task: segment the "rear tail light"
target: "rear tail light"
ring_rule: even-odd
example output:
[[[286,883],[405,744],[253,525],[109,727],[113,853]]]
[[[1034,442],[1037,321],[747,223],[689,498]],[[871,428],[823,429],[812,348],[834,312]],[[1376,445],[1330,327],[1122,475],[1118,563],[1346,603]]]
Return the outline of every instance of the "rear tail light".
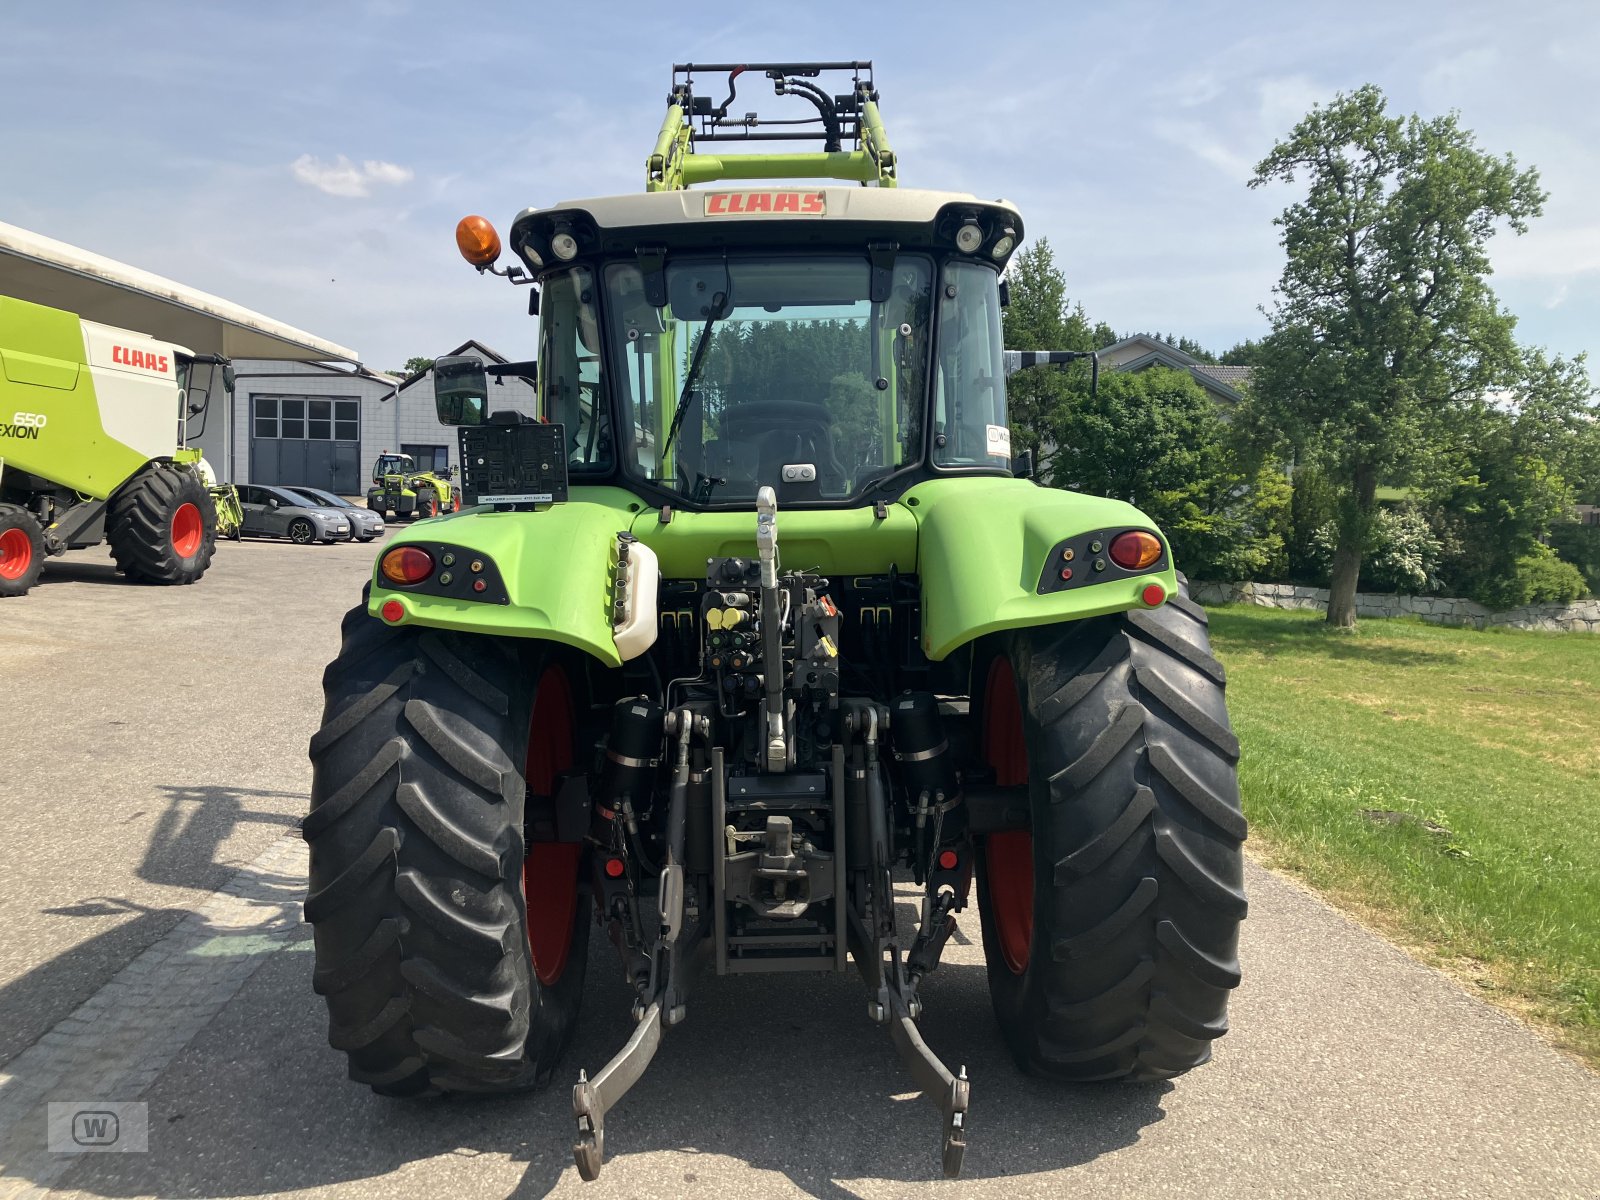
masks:
[[[434,559],[428,552],[416,546],[405,545],[392,548],[383,555],[380,561],[380,573],[388,583],[399,586],[413,585],[429,578],[434,570]]]
[[[1158,561],[1162,555],[1162,544],[1154,534],[1144,531],[1137,530],[1121,533],[1110,542],[1109,557],[1121,568],[1132,571],[1143,570]]]

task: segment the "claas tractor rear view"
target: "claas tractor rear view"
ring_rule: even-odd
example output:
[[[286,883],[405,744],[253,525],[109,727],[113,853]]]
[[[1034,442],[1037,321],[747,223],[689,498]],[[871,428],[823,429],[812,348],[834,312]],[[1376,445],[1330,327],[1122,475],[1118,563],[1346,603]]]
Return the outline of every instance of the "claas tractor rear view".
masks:
[[[325,722],[314,738],[308,918],[315,926],[315,981],[353,1078],[386,1095],[515,1091],[553,1078],[578,1021],[592,932],[611,941],[633,990],[634,1033],[607,1064],[574,1064],[575,1158],[585,1179],[602,1169],[607,1117],[716,976],[783,972],[795,989],[830,971],[860,975],[869,1019],[885,1027],[920,1092],[938,1109],[943,1174],[961,1170],[971,1087],[958,1047],[928,1046],[917,1023],[958,913],[977,905],[995,1019],[1020,1070],[1057,1081],[1164,1080],[1208,1061],[1237,982],[1244,827],[1221,670],[1161,530],[1129,503],[1040,487],[1012,471],[1000,278],[1024,231],[1009,203],[900,187],[868,62],[679,66],[643,193],[525,209],[501,237],[483,217],[465,218],[456,236],[467,261],[518,286],[538,319],[537,418],[496,406],[497,375],[532,367],[441,359],[435,392],[442,420],[459,426],[463,510],[405,530],[384,553],[325,676]],[[786,120],[730,115],[739,87],[757,79],[784,101]],[[728,1070],[793,1071],[792,1056],[731,1057]],[[780,139],[779,153],[719,155],[718,143]],[[896,887],[917,918],[896,917]],[[764,1036],[758,1010],[740,1036]],[[821,149],[789,150],[814,133]]]
[[[0,598],[24,595],[37,580],[45,557],[107,541],[118,569],[133,582],[185,585],[199,580],[212,560],[218,524],[217,504],[198,450],[188,444],[202,432],[214,390],[223,406],[231,400],[234,373],[225,358],[199,354],[137,332],[85,320],[71,312],[0,295],[0,585]]]

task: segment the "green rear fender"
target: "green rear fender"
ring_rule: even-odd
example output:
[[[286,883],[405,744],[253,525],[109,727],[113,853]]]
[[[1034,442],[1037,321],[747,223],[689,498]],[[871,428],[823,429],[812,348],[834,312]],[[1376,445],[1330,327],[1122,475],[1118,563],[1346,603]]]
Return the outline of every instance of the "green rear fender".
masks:
[[[405,613],[397,624],[413,623],[467,632],[550,640],[577,647],[611,668],[621,665],[612,632],[610,605],[613,550],[617,533],[628,530],[640,505],[629,494],[613,488],[573,489],[573,500],[533,513],[499,512],[477,507],[425,521],[397,533],[383,551],[409,544],[432,548],[442,544],[470,549],[489,561],[504,583],[509,603],[503,604],[389,588],[376,568],[367,611],[378,618],[385,602],[398,599]],[[470,583],[470,556],[458,556],[452,589]]]
[[[916,517],[919,527],[918,567],[923,597],[923,648],[930,660],[942,660],[957,648],[991,632],[1096,616],[1143,606],[1143,588],[1158,582],[1169,596],[1178,588],[1169,552],[1164,570],[1044,595],[1037,593],[1041,575],[1055,547],[1065,539],[1096,530],[1128,528],[1158,529],[1141,511],[1124,502],[1035,486],[1030,481],[1004,478],[979,479],[936,479],[913,488],[901,501]]]

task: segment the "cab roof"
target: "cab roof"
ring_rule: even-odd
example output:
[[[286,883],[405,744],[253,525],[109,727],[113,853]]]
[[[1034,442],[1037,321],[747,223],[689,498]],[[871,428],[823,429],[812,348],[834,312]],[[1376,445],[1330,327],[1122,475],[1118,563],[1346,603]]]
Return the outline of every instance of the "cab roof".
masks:
[[[957,226],[974,219],[986,229],[986,244],[1002,229],[1011,229],[1015,244],[1021,241],[1024,223],[1016,207],[1006,200],[984,200],[972,194],[931,190],[785,182],[756,185],[712,185],[701,188],[568,200],[546,209],[525,209],[513,223],[509,243],[535,273],[561,264],[551,251],[551,239],[565,230],[577,238],[582,253],[630,252],[654,236],[671,245],[763,245],[776,241],[813,244],[859,243],[879,228],[891,233],[899,246],[926,246],[952,240]],[[1008,254],[994,262],[1003,267]]]

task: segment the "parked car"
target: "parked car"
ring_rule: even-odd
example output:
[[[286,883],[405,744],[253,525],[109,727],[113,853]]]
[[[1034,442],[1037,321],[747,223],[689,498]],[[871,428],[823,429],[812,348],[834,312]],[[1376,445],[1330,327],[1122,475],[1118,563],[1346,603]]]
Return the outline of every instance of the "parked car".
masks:
[[[354,504],[338,495],[322,489],[304,486],[293,486],[282,488],[318,506],[333,509],[349,518],[353,537],[360,542],[368,542],[383,534],[386,521],[381,513]]]
[[[352,523],[342,510],[314,504],[284,488],[259,485],[240,485],[238,489],[243,513],[243,533],[250,536],[265,537],[286,537],[297,543],[348,541],[352,535]]]

